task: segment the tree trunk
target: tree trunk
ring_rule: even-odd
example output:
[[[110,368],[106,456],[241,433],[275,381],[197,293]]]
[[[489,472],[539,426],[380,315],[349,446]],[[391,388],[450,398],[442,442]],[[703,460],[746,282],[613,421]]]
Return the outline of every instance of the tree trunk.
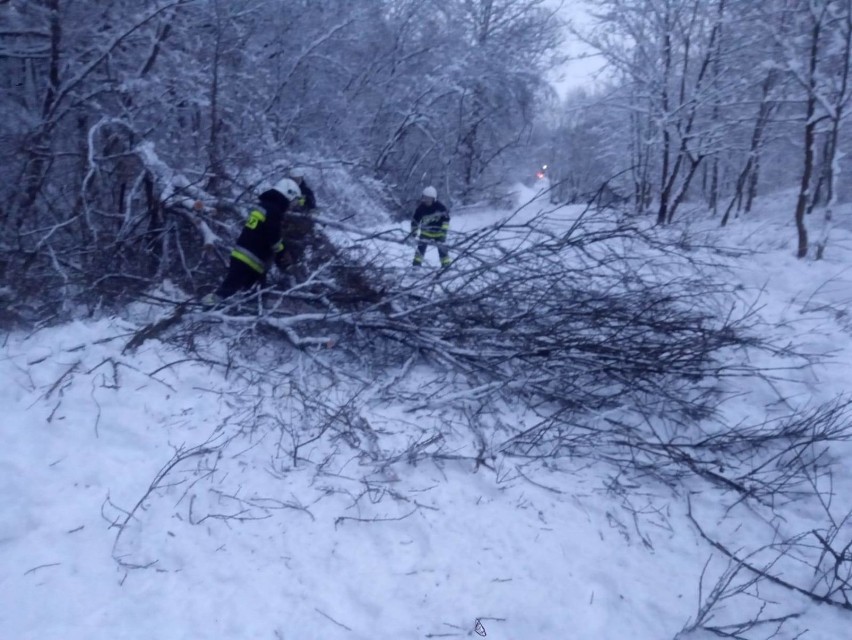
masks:
[[[669,212],[669,218],[666,223],[671,223],[676,211],[685,198],[692,180],[703,158],[701,155],[697,159],[690,159],[690,164],[689,171],[684,179],[680,189],[671,206]]]
[[[747,194],[743,212],[747,214],[751,212],[754,202],[757,197],[760,173],[761,163],[760,164],[761,157],[760,148],[754,159],[753,167],[749,176]]]
[[[840,84],[834,111],[831,115],[831,127],[825,146],[825,162],[826,205],[821,236],[817,243],[816,254],[816,260],[823,258],[833,224],[833,211],[837,201],[837,189],[836,182],[839,178],[840,166],[838,150],[841,128],[845,112],[845,106],[848,98],[850,69],[852,70],[852,16],[852,1],[847,0],[844,8],[845,12],[842,19],[843,31],[843,47],[841,51],[843,63],[840,72]]]
[[[821,26],[820,22],[816,21],[813,26],[811,37],[811,44],[809,56],[808,81],[808,96],[807,94],[804,134],[804,163],[795,212],[795,220],[798,237],[797,257],[801,259],[807,256],[808,250],[808,235],[804,221],[811,195],[810,189],[812,180],[814,164],[814,148],[817,122],[815,121],[816,103],[816,69],[818,61]]]
[[[797,258],[803,258],[807,256],[808,248],[808,236],[804,221],[807,210],[814,162],[814,153],[813,148],[814,144],[816,124],[813,120],[816,99],[812,96],[807,99],[807,116],[804,137],[804,164],[795,211],[795,220],[798,236]]]
[[[216,32],[211,72],[210,101],[210,129],[208,143],[208,155],[210,163],[210,175],[206,187],[208,191],[214,194],[218,194],[220,184],[224,177],[225,171],[221,155],[220,127],[221,123],[219,109],[220,69],[222,53],[222,41],[223,25],[221,4],[217,1],[215,6],[216,18]]]
[[[663,36],[663,68],[661,94],[661,106],[662,118],[661,125],[663,138],[661,171],[660,180],[660,200],[657,218],[657,225],[665,224],[668,217],[668,206],[669,190],[666,186],[670,183],[669,168],[670,158],[671,138],[668,121],[670,105],[669,94],[669,86],[671,74],[672,58],[672,40],[670,28],[671,24],[670,6],[666,4],[664,19],[665,32]]]
[[[774,82],[774,76],[771,72],[762,83],[762,99],[755,122],[746,163],[737,179],[735,194],[728,206],[722,219],[721,226],[726,226],[732,209],[736,206],[738,212],[742,207],[745,194],[745,213],[750,212],[756,194],[760,157],[762,151],[764,131],[775,105],[768,99]]]
[[[712,163],[710,181],[709,206],[714,217],[718,212],[719,171],[719,161],[718,156],[715,156]]]
[[[49,171],[50,163],[47,159],[48,133],[47,123],[43,122],[38,130],[27,140],[25,152],[27,156],[21,187],[20,196],[12,213],[15,219],[14,228],[19,230],[37,199]],[[54,105],[60,82],[62,35],[62,26],[58,0],[47,0],[46,5],[50,13],[50,54],[48,72],[48,84],[42,104],[42,117],[46,119]]]

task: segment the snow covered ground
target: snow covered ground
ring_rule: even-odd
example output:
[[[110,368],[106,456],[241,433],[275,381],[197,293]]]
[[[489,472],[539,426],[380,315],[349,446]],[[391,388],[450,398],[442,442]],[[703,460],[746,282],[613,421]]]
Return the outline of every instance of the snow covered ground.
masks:
[[[821,513],[811,500],[786,505],[777,517],[698,481],[676,489],[652,483],[624,488],[605,466],[562,460],[544,466],[497,458],[493,470],[462,460],[400,460],[377,471],[364,456],[346,455],[342,439],[331,456],[325,440],[303,441],[291,456],[299,428],[284,428],[300,418],[284,382],[256,387],[254,377],[189,358],[176,348],[152,340],[134,352],[123,350],[128,339],[148,317],[134,313],[5,336],[0,353],[0,404],[4,409],[0,455],[0,638],[12,640],[215,639],[339,639],[488,637],[498,639],[561,638],[669,640],[694,620],[702,601],[730,563],[701,537],[687,515],[687,498],[701,527],[762,566],[773,560],[771,542],[813,529]],[[743,285],[743,300],[758,300],[758,313],[773,326],[776,338],[832,358],[764,380],[730,381],[741,393],[721,407],[730,422],[757,421],[847,393],[852,350],[852,232],[837,229],[824,261],[796,261],[790,204],[780,198],[764,200],[753,216],[720,232],[706,219],[690,231],[756,254],[725,257],[731,277]],[[831,640],[848,637],[852,612],[817,602],[767,582],[759,590],[768,601],[767,617],[793,615],[777,637]],[[420,412],[405,404],[387,405],[376,392],[361,405],[382,437],[408,444],[429,436],[429,421],[464,420],[452,411]],[[718,624],[752,618],[762,603],[743,595],[730,598],[716,614]],[[852,508],[852,477],[840,465],[834,478],[832,510],[839,520]],[[490,225],[510,212],[479,211],[454,217],[453,229],[468,232]],[[782,576],[807,588],[815,580],[809,566],[781,561]],[[775,628],[766,626],[744,637],[769,637]],[[838,539],[850,540],[850,525],[841,524]],[[248,415],[261,415],[263,421],[246,426]],[[852,455],[836,444],[833,456]],[[322,390],[345,397],[345,388]],[[298,357],[289,371],[299,376]]]

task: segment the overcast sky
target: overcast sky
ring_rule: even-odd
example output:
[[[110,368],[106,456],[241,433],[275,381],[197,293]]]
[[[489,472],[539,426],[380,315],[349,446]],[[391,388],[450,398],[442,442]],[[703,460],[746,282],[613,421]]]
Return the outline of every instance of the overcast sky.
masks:
[[[564,50],[573,59],[555,71],[552,78],[552,83],[561,97],[572,89],[585,86],[590,87],[594,85],[594,76],[600,69],[603,61],[590,49],[570,34],[566,34]],[[585,10],[585,2],[578,0],[550,0],[549,4],[560,8],[560,16],[565,20],[569,20],[576,26],[581,29],[589,25],[590,20]]]

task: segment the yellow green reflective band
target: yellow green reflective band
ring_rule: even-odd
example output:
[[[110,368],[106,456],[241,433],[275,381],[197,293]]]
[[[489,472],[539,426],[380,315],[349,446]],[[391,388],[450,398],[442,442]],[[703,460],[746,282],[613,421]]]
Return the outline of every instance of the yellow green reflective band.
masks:
[[[239,248],[234,248],[231,253],[232,257],[244,263],[262,275],[265,271],[263,264],[250,252],[248,252]]]
[[[434,239],[442,239],[446,237],[446,230],[433,231],[421,230],[421,237],[429,238]]]
[[[266,221],[266,217],[264,213],[258,210],[252,210],[247,221],[245,226],[250,229],[256,229],[259,224]]]
[[[284,250],[284,243],[282,242],[278,242],[275,246],[274,244],[273,250],[275,253],[279,253]]]

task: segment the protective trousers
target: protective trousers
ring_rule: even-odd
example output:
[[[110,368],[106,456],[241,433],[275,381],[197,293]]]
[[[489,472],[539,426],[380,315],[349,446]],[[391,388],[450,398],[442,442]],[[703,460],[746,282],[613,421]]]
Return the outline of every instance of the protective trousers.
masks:
[[[421,234],[415,253],[412,265],[417,266],[422,265],[425,255],[428,246],[432,245],[436,246],[439,255],[441,266],[446,267],[451,264],[451,259],[449,255],[449,251],[446,244],[446,234],[435,237],[424,238],[423,234]]]
[[[223,299],[230,297],[239,291],[245,291],[257,284],[264,285],[265,274],[257,271],[244,262],[236,258],[232,255],[230,259],[229,269],[226,277],[216,292],[219,297]]]

